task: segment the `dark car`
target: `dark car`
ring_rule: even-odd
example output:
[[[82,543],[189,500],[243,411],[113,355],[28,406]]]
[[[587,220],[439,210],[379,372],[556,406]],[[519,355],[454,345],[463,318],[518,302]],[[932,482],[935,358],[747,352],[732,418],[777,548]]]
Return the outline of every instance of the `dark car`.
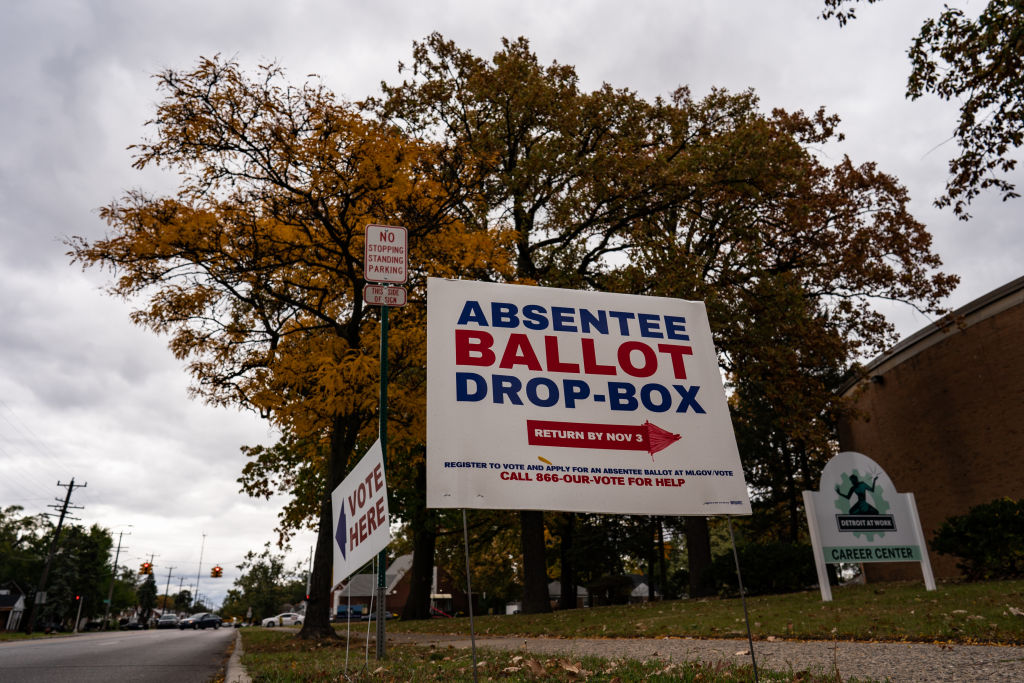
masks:
[[[376,620],[377,616],[376,611],[374,611],[363,615],[359,618],[363,621],[371,621]],[[398,614],[394,612],[385,612],[385,619],[397,618]]]
[[[179,627],[180,621],[176,614],[168,613],[160,616],[156,624],[156,629],[166,629]]]
[[[217,614],[203,612],[194,614],[180,621],[178,625],[179,629],[183,630],[187,628],[196,629],[203,629],[210,628],[219,629],[222,624],[222,620]]]

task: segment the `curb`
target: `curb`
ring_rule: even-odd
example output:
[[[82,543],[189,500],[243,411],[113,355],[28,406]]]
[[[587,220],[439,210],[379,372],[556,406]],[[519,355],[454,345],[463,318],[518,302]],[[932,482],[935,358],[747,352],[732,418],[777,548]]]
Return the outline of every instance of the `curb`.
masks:
[[[236,638],[233,650],[228,662],[225,678],[225,683],[251,683],[251,679],[241,661],[241,657],[244,652],[242,644],[241,632],[236,632]]]

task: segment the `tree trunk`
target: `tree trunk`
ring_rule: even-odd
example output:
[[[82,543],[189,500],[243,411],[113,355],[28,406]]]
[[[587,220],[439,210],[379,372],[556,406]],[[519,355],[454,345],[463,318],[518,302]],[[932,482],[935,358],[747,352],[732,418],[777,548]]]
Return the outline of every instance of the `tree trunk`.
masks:
[[[413,535],[413,561],[410,580],[410,592],[402,614],[402,620],[430,619],[430,599],[433,576],[437,522],[437,514],[436,510],[426,508],[424,499],[417,497],[411,504],[413,508],[409,512]],[[425,461],[421,461],[417,467],[416,481],[417,491],[426,491]]]
[[[576,574],[575,560],[574,537],[576,514],[572,512],[563,513],[563,522],[560,529],[561,533],[560,555],[561,565],[561,593],[559,603],[559,609],[573,609],[577,607]]]
[[[522,510],[520,514],[521,526],[521,546],[523,558],[523,569],[524,589],[522,605],[522,612],[528,614],[550,612],[551,608],[547,584],[546,553],[544,537],[544,520],[542,511]]]
[[[711,561],[710,536],[706,517],[686,516],[684,525],[688,555],[690,598],[709,596],[714,593],[714,587],[711,575]]]
[[[332,569],[334,548],[332,492],[344,479],[349,455],[354,448],[357,431],[354,418],[335,417],[332,426],[326,490],[323,494],[319,527],[310,582],[310,594],[303,623],[297,637],[305,639],[333,639],[339,637],[330,624],[331,594],[333,586],[333,574]]]

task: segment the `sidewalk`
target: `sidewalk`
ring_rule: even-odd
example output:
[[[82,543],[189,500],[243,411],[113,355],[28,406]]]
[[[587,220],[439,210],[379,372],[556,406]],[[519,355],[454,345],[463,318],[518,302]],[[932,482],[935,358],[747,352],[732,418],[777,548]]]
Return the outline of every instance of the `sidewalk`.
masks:
[[[838,673],[842,680],[852,677],[884,680],[933,683],[938,682],[1024,681],[1024,647],[904,643],[871,643],[844,641],[754,641],[754,651],[758,668],[784,672],[808,670],[824,673]],[[658,658],[674,662],[698,660],[713,664],[722,661],[738,664],[749,664],[751,659],[747,640],[702,640],[686,638],[646,639],[573,639],[489,637],[476,639],[478,649],[500,649],[536,653],[640,659]],[[442,647],[470,648],[471,644],[468,637],[402,633],[388,635],[389,643],[412,643]]]
[[[225,679],[225,683],[251,683],[250,677],[241,663],[241,657],[243,653],[242,638],[240,631],[236,631],[236,637],[233,650],[227,665]]]

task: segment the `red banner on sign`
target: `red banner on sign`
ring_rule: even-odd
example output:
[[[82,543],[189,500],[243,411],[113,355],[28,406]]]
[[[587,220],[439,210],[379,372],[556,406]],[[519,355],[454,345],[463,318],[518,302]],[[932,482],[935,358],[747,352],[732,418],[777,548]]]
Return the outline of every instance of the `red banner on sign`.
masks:
[[[532,420],[527,420],[528,440],[529,445],[618,450],[632,450],[647,451],[652,455],[680,439],[680,435],[670,433],[647,421],[640,426]]]

